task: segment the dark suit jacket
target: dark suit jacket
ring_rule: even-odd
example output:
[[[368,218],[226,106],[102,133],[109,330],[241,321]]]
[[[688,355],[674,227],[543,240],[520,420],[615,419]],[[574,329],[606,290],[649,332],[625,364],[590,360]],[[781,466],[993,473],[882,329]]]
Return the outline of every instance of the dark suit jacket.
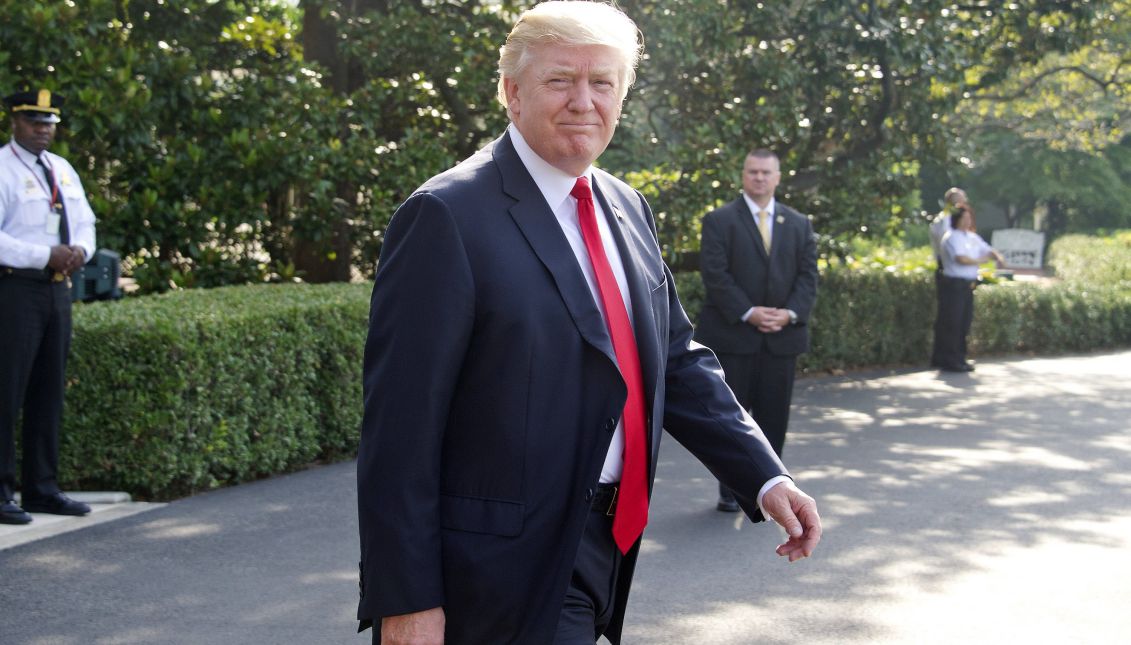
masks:
[[[363,621],[444,606],[448,643],[546,643],[552,640],[588,512],[588,494],[596,485],[626,394],[605,323],[560,226],[506,135],[466,161],[427,182],[399,208],[388,228],[374,285],[364,364],[365,408],[358,462],[362,594],[357,616]],[[786,471],[756,427],[734,401],[712,352],[692,342],[692,332],[658,248],[652,215],[642,196],[607,173],[594,172],[595,192],[609,218],[627,274],[648,407],[653,476],[662,426],[740,494],[738,498],[751,519],[761,520],[754,498],[762,483]],[[629,552],[618,591],[618,615],[608,636],[616,643],[638,546]]]
[[[810,342],[807,324],[815,301],[818,276],[816,242],[809,219],[787,206],[776,202],[770,254],[767,254],[754,217],[742,196],[708,214],[703,218],[700,257],[702,278],[706,289],[706,298],[694,338],[717,352],[732,354],[755,354],[763,351],[780,356],[797,355],[808,351]],[[771,334],[763,334],[754,326],[741,321],[741,316],[753,306],[791,309],[797,314],[798,323]]]

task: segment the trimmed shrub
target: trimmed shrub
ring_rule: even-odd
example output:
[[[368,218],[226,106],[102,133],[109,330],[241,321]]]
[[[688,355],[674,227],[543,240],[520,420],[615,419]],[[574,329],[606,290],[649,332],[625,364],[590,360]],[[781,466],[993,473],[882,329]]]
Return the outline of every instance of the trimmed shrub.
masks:
[[[123,489],[140,498],[164,499],[295,469],[317,459],[341,459],[355,453],[362,406],[360,368],[367,320],[369,287],[364,285],[264,285],[175,292],[166,295],[76,306],[59,469],[68,487]]]
[[[812,350],[800,358],[799,368],[806,372],[893,365],[926,365],[930,355],[936,306],[933,273],[826,267],[822,273],[816,305],[811,320]],[[1072,283],[1035,284],[1008,281],[980,286],[975,295],[975,315],[968,346],[973,356],[1011,353],[1054,354],[1131,346],[1131,290],[1105,285],[1087,289]],[[705,295],[698,273],[677,274],[677,283],[683,302],[693,322],[697,320]]]
[[[1047,263],[1057,276],[1068,282],[1096,285],[1106,284],[1131,288],[1131,231],[1119,231],[1107,237],[1097,237],[1081,235],[1070,235],[1058,238],[1050,244]]]
[[[142,499],[166,499],[300,468],[312,461],[345,459],[355,455],[361,418],[361,363],[367,324],[370,284],[267,285],[184,291],[129,300],[76,305],[59,468],[68,488],[125,490]],[[928,270],[858,265],[824,266],[812,323],[813,348],[799,363],[808,372],[887,365],[925,365],[929,356],[935,310],[934,277]],[[1006,282],[978,288],[970,347],[974,355],[1018,353],[1051,354],[1131,346],[1131,290],[1110,285],[1088,286],[1067,282],[1044,285]],[[706,297],[698,272],[675,274],[677,289],[693,323]]]

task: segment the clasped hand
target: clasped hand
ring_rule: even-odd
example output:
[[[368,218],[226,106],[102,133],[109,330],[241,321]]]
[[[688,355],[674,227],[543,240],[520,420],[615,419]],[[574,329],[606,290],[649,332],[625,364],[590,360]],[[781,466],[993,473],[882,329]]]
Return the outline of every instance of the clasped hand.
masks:
[[[75,271],[79,269],[85,262],[85,251],[79,245],[66,245],[60,244],[52,247],[50,257],[48,263],[48,267],[55,271],[64,275],[69,276]]]
[[[764,333],[774,333],[778,332],[790,323],[790,317],[787,309],[755,306],[746,320],[747,323],[756,326],[758,330]]]

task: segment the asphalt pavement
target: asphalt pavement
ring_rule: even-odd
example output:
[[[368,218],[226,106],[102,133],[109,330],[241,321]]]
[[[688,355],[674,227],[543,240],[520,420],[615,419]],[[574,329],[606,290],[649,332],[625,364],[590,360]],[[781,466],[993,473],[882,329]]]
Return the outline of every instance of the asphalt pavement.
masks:
[[[625,643],[658,645],[1024,643],[1131,643],[1131,415],[1131,350],[1084,356],[986,360],[969,376],[908,369],[799,379],[785,457],[801,487],[818,499],[826,534],[814,557],[791,564],[772,553],[784,535],[778,528],[714,511],[716,485],[704,468],[669,437],[664,442],[648,530],[628,612]],[[0,532],[0,645],[133,644],[368,644],[368,635],[356,635],[357,531],[354,467],[352,461],[204,494],[162,505],[110,502],[87,518],[37,518],[30,527]]]

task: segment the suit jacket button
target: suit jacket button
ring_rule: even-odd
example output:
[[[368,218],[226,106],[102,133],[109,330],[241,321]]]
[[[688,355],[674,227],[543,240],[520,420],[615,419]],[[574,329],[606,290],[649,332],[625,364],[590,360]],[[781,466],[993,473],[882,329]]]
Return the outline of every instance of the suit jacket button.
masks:
[[[617,424],[615,419],[610,418],[606,421],[605,425],[605,429],[607,432],[611,432],[615,430]]]
[[[591,503],[595,492],[591,488],[586,491],[584,498],[586,503]]]

